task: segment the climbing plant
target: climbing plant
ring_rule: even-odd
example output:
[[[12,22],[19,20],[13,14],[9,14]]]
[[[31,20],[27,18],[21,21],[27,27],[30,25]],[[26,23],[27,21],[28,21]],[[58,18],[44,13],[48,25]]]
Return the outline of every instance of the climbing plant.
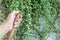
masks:
[[[59,29],[58,31],[54,25],[55,22],[58,18],[59,20],[60,14],[60,1],[58,0],[2,0],[1,3],[4,8],[4,13],[6,17],[8,14],[14,10],[18,10],[20,13],[21,14],[23,15],[22,22],[20,25],[15,31],[14,37],[11,39],[18,40],[34,40],[34,39],[38,40],[42,39],[40,40],[44,40],[46,35],[50,32],[54,32],[59,33]],[[45,25],[42,32],[41,30],[40,32],[41,24],[42,23],[43,23],[44,20],[46,22],[42,25],[46,24]],[[40,23],[41,17],[43,19],[42,22],[41,21]],[[3,38],[4,40],[6,39],[4,38]],[[52,31],[52,29],[53,29],[53,30]]]

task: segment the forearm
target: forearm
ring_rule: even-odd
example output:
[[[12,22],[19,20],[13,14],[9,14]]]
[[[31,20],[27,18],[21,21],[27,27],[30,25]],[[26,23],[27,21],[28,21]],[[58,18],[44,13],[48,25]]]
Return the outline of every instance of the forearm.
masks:
[[[14,24],[14,28],[18,27],[22,20],[20,19],[22,19],[22,15],[19,14],[19,11],[14,11],[12,12],[10,13],[12,14],[9,14],[6,20],[0,27],[0,40],[1,40],[4,35],[8,32],[12,30],[11,29],[13,28],[13,22]],[[15,18],[16,16],[16,21],[14,23]],[[17,18],[16,15],[16,14],[18,14]]]
[[[1,40],[4,35],[9,31],[9,27],[5,26],[8,24],[2,24],[0,27],[0,40]]]

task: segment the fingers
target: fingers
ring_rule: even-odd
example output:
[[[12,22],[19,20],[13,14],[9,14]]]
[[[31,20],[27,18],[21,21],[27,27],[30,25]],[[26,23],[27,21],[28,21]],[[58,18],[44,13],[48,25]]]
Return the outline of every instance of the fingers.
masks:
[[[20,14],[19,13],[14,24],[15,29],[17,27],[18,27],[22,20],[22,15]]]
[[[21,18],[16,21],[19,23],[23,20]]]
[[[17,19],[19,20],[15,22],[14,25],[15,28],[18,27],[22,20],[23,19]]]
[[[22,16],[23,15],[19,14],[19,18],[22,18]]]
[[[16,22],[14,26],[14,28],[18,27],[20,23],[21,22]]]
[[[19,14],[18,15],[15,22],[19,22],[22,21],[22,16],[23,15]]]

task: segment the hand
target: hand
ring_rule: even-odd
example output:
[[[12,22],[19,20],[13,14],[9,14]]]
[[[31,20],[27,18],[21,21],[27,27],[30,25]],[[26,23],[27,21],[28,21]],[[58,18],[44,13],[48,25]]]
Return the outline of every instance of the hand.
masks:
[[[13,22],[14,24],[14,28],[18,27],[22,20],[22,15],[20,15],[18,11],[14,11],[12,12],[10,13],[12,14],[9,14],[5,22],[7,24],[7,28],[8,26],[10,31],[13,27]],[[18,15],[16,19],[14,23],[14,20],[16,16],[17,13]]]

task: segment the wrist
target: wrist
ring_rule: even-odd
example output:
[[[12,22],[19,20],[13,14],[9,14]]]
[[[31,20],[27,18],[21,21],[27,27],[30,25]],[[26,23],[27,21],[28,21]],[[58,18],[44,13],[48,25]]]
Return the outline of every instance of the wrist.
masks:
[[[7,23],[6,26],[8,28],[8,32],[9,30],[10,32],[13,27],[11,26],[14,26],[9,23]]]

